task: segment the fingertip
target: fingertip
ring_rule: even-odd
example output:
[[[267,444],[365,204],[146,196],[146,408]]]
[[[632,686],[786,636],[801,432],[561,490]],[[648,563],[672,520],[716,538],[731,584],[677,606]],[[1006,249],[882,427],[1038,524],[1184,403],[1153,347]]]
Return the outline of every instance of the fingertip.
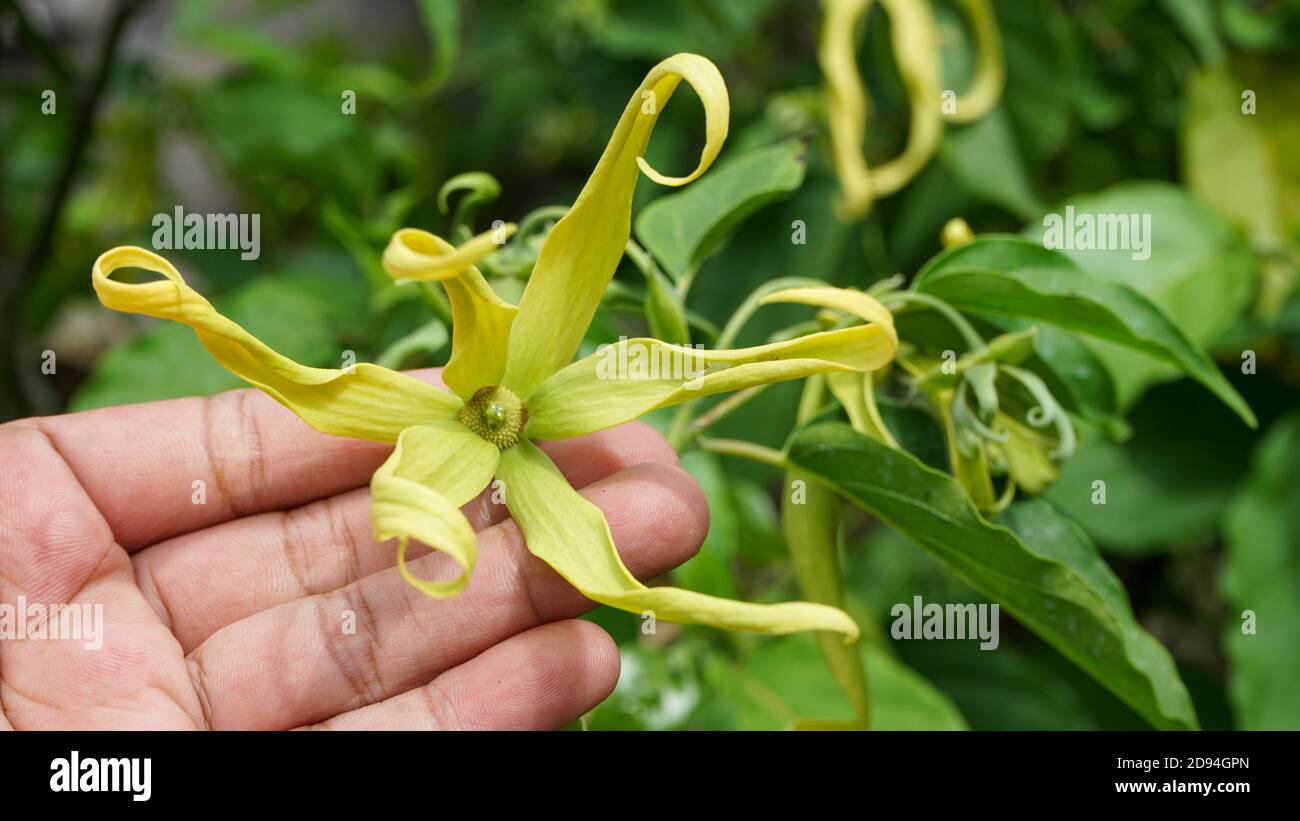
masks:
[[[619,495],[609,499],[593,498],[603,510],[625,561],[638,576],[658,575],[692,558],[698,551],[709,529],[710,516],[706,497],[695,479],[681,468],[657,463],[643,463],[622,471],[614,477],[589,489],[601,494],[608,491]]]
[[[556,624],[574,632],[574,645],[582,647],[585,651],[584,669],[586,674],[585,689],[594,696],[593,707],[609,696],[616,687],[621,671],[621,659],[616,641],[601,627],[593,622],[581,620],[573,620]]]
[[[490,729],[556,729],[567,725],[598,705],[613,691],[619,676],[620,665],[617,647],[605,631],[593,623],[577,620],[566,620],[537,627],[510,638],[447,675],[459,681],[455,691],[468,699],[459,712],[465,727]]]

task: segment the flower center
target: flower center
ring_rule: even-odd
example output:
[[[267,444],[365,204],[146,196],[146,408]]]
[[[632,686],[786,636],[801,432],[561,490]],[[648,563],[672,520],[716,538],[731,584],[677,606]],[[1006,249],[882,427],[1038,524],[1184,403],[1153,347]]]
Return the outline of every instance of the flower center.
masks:
[[[528,418],[528,412],[519,398],[512,391],[500,386],[488,386],[478,389],[462,408],[458,416],[459,420],[478,436],[495,445],[501,450],[505,450],[517,444]]]

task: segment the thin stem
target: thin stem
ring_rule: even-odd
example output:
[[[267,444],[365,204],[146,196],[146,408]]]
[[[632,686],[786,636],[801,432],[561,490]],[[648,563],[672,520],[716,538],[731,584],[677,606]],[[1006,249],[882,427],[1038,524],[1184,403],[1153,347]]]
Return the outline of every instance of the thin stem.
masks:
[[[629,237],[625,249],[625,253],[647,280],[653,276],[655,264],[650,254],[646,251],[633,239]]]
[[[823,281],[802,277],[783,277],[765,283],[752,292],[731,316],[719,335],[715,349],[727,349],[733,346],[745,324],[761,305],[761,301],[765,296],[787,288],[804,287],[820,287],[825,285]],[[669,430],[668,439],[679,452],[690,442],[690,424],[699,400],[693,400],[679,406]]]
[[[20,415],[33,404],[22,388],[21,370],[27,366],[27,353],[19,307],[22,301],[24,287],[45,264],[72,185],[80,170],[86,147],[94,130],[95,119],[124,30],[132,16],[150,0],[122,0],[116,6],[104,34],[95,66],[80,100],[68,149],[32,241],[28,247],[21,266],[11,273],[0,271],[0,316],[10,335],[9,344],[15,401]]]
[[[698,272],[698,268],[692,265],[683,275],[677,284],[677,288],[678,296],[682,303],[685,304],[688,294]]]
[[[802,277],[782,277],[765,283],[754,290],[730,317],[718,339],[717,348],[728,348],[732,346],[746,323],[761,305],[761,300],[772,293],[789,288],[804,287],[824,287],[825,283],[819,280]]]
[[[724,455],[744,458],[784,470],[789,467],[784,454],[780,451],[764,446],[740,440],[700,437],[695,441],[699,448],[703,451]]]
[[[9,7],[16,21],[20,38],[29,43],[47,64],[60,81],[67,82],[73,78],[73,74],[67,63],[59,52],[41,32],[33,26],[22,4],[16,0],[6,0],[5,5]]]
[[[669,443],[680,453],[690,444],[692,437],[691,427],[692,415],[692,408],[698,400],[692,400],[679,405],[671,423],[667,436]]]
[[[149,0],[126,0],[117,5],[100,48],[99,56],[74,124],[72,140],[34,240],[28,248],[23,269],[28,274],[34,272],[45,260],[65,202],[80,166],[85,149],[93,130],[94,121],[122,35],[129,20]]]
[[[904,313],[898,309],[911,303],[935,310],[947,319],[961,334],[969,350],[977,350],[985,347],[985,341],[969,321],[950,305],[944,301],[925,293],[910,290],[893,292],[884,296],[881,301],[895,313]]]
[[[374,363],[391,370],[400,370],[409,356],[414,353],[431,354],[444,347],[449,337],[446,328],[439,320],[431,320],[424,325],[394,342],[375,359]]]
[[[727,415],[743,406],[770,386],[770,383],[753,386],[733,394],[714,406],[708,411],[695,419],[690,426],[693,431],[698,431],[706,429],[716,423]]]

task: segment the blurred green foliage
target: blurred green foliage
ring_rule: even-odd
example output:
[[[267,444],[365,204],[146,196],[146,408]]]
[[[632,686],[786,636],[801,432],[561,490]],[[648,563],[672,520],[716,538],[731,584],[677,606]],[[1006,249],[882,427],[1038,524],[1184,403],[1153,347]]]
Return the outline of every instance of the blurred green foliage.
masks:
[[[1204,727],[1300,728],[1296,650],[1300,645],[1300,432],[1295,411],[1300,397],[1300,81],[1300,4],[1286,0],[997,0],[1009,75],[1001,105],[983,121],[949,130],[940,152],[918,178],[854,226],[835,219],[816,51],[820,7],[810,0],[561,0],[526,2],[311,3],[292,0],[107,4],[96,14],[13,0],[0,5],[5,43],[0,101],[4,335],[0,419],[236,388],[186,329],[109,314],[94,301],[88,273],[97,254],[117,244],[150,245],[152,215],[173,210],[260,214],[261,259],[241,262],[238,251],[172,252],[191,284],[273,348],[305,364],[337,366],[343,352],[409,367],[445,362],[446,334],[417,288],[394,289],[378,266],[391,232],[407,224],[450,236],[449,225],[471,219],[478,229],[572,200],[603,147],[610,128],[649,65],[676,51],[699,51],[720,65],[732,97],[732,133],[718,168],[677,194],[640,182],[634,236],[654,258],[626,258],[587,345],[645,331],[709,342],[752,289],[779,276],[812,276],[861,288],[895,273],[914,274],[937,250],[942,224],[960,215],[977,231],[1041,236],[1043,214],[1063,210],[1152,214],[1152,259],[1138,264],[1125,252],[1074,252],[1074,261],[1095,279],[1131,285],[1164,310],[1193,341],[1210,349],[1262,421],[1256,432],[1162,362],[1062,338],[1052,351],[1076,378],[1063,394],[1085,426],[1084,444],[1032,515],[1072,518],[1079,543],[1096,542],[1128,594],[1134,617],[1170,650]],[[890,604],[911,599],[982,601],[982,596],[888,528],[851,513],[842,538],[848,609],[862,624],[875,727],[1116,728],[1147,726],[1132,710],[1008,618],[996,653],[961,642],[903,642],[888,638]],[[645,636],[636,616],[601,608],[591,616],[619,640],[625,664],[617,692],[589,717],[592,728],[779,727],[798,717],[847,718],[850,710],[808,636],[768,639],[665,625]],[[713,521],[701,554],[673,574],[684,588],[766,602],[798,596],[777,517],[778,470],[697,452],[683,462],[707,492]],[[889,156],[906,138],[907,109],[883,26],[872,24],[858,54],[876,106],[867,153]],[[781,448],[795,416],[798,386],[771,388],[717,425],[717,434]],[[679,104],[664,112],[646,159],[669,174],[690,164],[701,142],[698,107]],[[920,461],[943,466],[931,421],[899,402],[881,410]],[[959,13],[938,0],[946,76],[968,76],[972,55]],[[500,196],[473,203],[459,190],[440,209],[438,189],[457,174],[482,171],[500,183]],[[737,342],[753,344],[803,317],[796,307],[760,313]],[[529,260],[498,258],[494,285],[516,299]],[[126,29],[106,63],[102,95],[92,81],[117,13]],[[673,284],[694,279],[687,304],[673,303]],[[58,353],[57,374],[41,374],[41,351]],[[1096,478],[1108,483],[1107,505],[1090,502]],[[1127,415],[1131,436],[1116,440],[1115,413]],[[1242,634],[1243,610],[1257,618],[1257,635]],[[796,220],[807,230],[804,245],[787,241]],[[56,112],[42,113],[43,91],[55,91]],[[1239,115],[1249,90],[1257,111]],[[671,412],[650,420],[668,430]]]

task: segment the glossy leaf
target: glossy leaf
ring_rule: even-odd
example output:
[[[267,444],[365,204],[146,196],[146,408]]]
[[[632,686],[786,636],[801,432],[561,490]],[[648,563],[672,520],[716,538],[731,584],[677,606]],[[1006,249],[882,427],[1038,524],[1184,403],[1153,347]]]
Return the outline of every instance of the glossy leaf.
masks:
[[[636,235],[641,242],[660,262],[672,277],[679,279],[695,269],[748,216],[766,204],[799,187],[804,177],[806,146],[801,140],[792,140],[746,154],[718,168],[688,189],[660,197],[644,209],[636,220]]]
[[[771,640],[747,653],[740,664],[717,659],[706,670],[706,682],[715,699],[724,700],[736,728],[756,730],[788,729],[809,716],[825,716],[848,721],[853,711],[819,656],[814,642],[804,635]],[[872,684],[870,697],[871,729],[890,730],[964,730],[968,725],[949,698],[908,667],[874,645],[861,644],[859,652]]]
[[[1128,286],[1099,280],[1084,273],[1063,254],[1016,237],[985,237],[943,253],[918,273],[914,288],[945,300],[962,311],[1020,318],[1052,324],[1139,351],[1177,367],[1217,395],[1251,426],[1256,424],[1252,411],[1207,355],[1152,302]]]
[[[1131,412],[1132,436],[1121,445],[1099,436],[1086,436],[1081,447],[1062,466],[1059,480],[1045,495],[1062,513],[1083,527],[1104,551],[1134,556],[1201,549],[1213,540],[1232,497],[1249,471],[1249,453],[1256,435],[1236,422],[1222,405],[1200,401],[1199,389],[1188,383],[1177,383],[1152,390]],[[1095,504],[1094,482],[1105,481],[1105,504]]]
[[[1300,703],[1295,686],[1300,677],[1300,658],[1295,651],[1300,642],[1300,540],[1300,415],[1294,412],[1274,426],[1256,454],[1253,477],[1233,505],[1226,524],[1227,562],[1221,587],[1232,605],[1224,618],[1224,639],[1232,665],[1229,693],[1239,728],[1250,729],[1300,729]],[[1253,630],[1248,633],[1247,612],[1253,618]]]
[[[1144,253],[1124,248],[1062,250],[1082,271],[1097,280],[1136,290],[1157,306],[1194,345],[1209,348],[1236,323],[1256,291],[1257,265],[1247,248],[1225,220],[1177,186],[1161,182],[1131,182],[1111,187],[1093,195],[1074,198],[1056,208],[1057,214],[1072,206],[1078,221],[1080,215],[1136,215],[1150,224]],[[1159,359],[1132,355],[1131,349],[1101,340],[1088,340],[1113,373],[1121,408],[1129,408],[1150,385],[1177,379],[1182,368]],[[1031,223],[1023,235],[1040,244],[1046,234],[1042,220]]]
[[[1081,531],[1041,500],[1014,504],[1003,518],[1006,526],[990,523],[977,513],[965,492],[950,476],[925,466],[909,454],[892,449],[839,423],[823,423],[798,431],[789,444],[788,457],[792,464],[814,475],[948,565],[962,580],[993,600],[1122,699],[1158,728],[1193,728],[1198,726],[1191,701],[1167,650],[1138,625],[1122,586]]]

